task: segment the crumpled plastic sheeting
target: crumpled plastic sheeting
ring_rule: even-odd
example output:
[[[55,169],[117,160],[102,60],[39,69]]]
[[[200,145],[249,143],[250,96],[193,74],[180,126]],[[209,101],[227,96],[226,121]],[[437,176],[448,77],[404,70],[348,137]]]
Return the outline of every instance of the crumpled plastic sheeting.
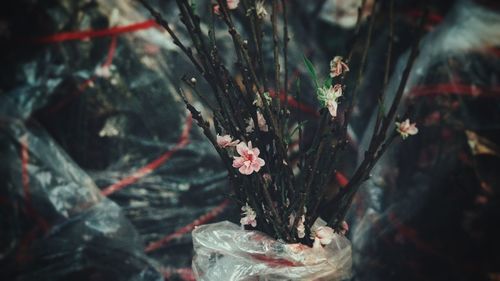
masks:
[[[192,245],[189,233],[194,225],[216,219],[231,219],[226,211],[232,208],[227,199],[226,174],[214,150],[187,114],[176,93],[182,75],[187,74],[196,77],[202,93],[206,85],[165,32],[149,24],[149,28],[105,36],[83,37],[78,40],[46,42],[37,41],[39,34],[19,33],[27,47],[15,50],[10,63],[2,67],[0,113],[6,126],[29,124],[29,132],[36,123],[37,141],[46,145],[35,148],[37,158],[30,154],[28,169],[23,172],[20,157],[22,145],[19,135],[8,132],[11,150],[3,169],[9,190],[23,203],[27,195],[23,193],[23,177],[33,184],[30,188],[32,207],[26,216],[20,217],[19,210],[9,205],[0,204],[11,215],[1,219],[3,224],[16,231],[2,232],[2,255],[0,261],[10,263],[20,248],[26,254],[45,259],[49,255],[64,257],[64,266],[55,266],[43,276],[70,276],[81,273],[81,278],[91,273],[108,277],[107,270],[119,269],[122,262],[135,264],[111,280],[145,279],[128,271],[139,267],[150,268],[150,263],[143,252],[166,268],[161,269],[164,276],[175,278],[184,273],[191,262]],[[82,35],[77,31],[110,29],[148,22],[149,16],[136,1],[78,1],[70,0],[56,1],[23,1],[24,11],[35,11],[36,16],[18,16],[46,35]],[[121,237],[126,241],[122,250],[113,240],[115,236],[105,236],[103,231],[120,231],[123,221],[134,235]],[[101,193],[117,204],[105,214],[97,211],[87,216],[81,215],[90,201],[97,206],[110,203]],[[156,5],[167,18],[179,18],[174,2],[157,1]],[[221,53],[232,50],[225,25],[217,24]],[[22,265],[15,273],[27,280],[35,276],[28,274],[37,266],[35,262]],[[106,269],[102,260],[92,258],[101,251],[110,263],[114,254],[117,264]],[[302,49],[290,48],[289,58],[301,62]],[[47,171],[30,163],[39,158],[53,169]],[[91,231],[58,231],[49,236],[47,230],[80,228]],[[233,69],[235,56],[225,55],[229,68]],[[182,40],[188,38],[180,26],[176,26]],[[61,175],[69,178],[65,184],[58,183]],[[210,7],[207,1],[197,3],[199,7]],[[35,213],[40,214],[48,221],[46,226]],[[86,266],[96,270],[83,272],[79,269]],[[305,34],[294,34],[290,29],[290,36],[297,38]],[[272,39],[264,44],[272,49]],[[106,240],[94,240],[104,234]],[[77,235],[70,244],[70,235]],[[79,253],[81,246],[88,250]],[[29,137],[30,146],[35,139]],[[194,104],[203,111],[202,105]]]
[[[422,41],[420,55],[416,61],[405,92],[406,101],[413,101],[413,115],[420,132],[404,141],[397,141],[382,158],[372,172],[372,176],[359,193],[349,215],[352,227],[353,255],[355,280],[492,280],[498,270],[498,262],[494,257],[500,248],[497,237],[500,233],[489,225],[500,218],[498,207],[498,174],[489,170],[498,168],[500,155],[493,152],[488,155],[471,153],[469,134],[473,132],[485,137],[498,145],[500,132],[500,90],[499,86],[500,60],[497,49],[500,45],[500,13],[469,1],[458,1],[442,23]],[[399,62],[388,91],[388,104],[394,95],[407,57],[403,57]],[[372,130],[367,130],[362,144],[366,145]]]
[[[137,232],[118,205],[102,196],[99,190],[90,177],[76,165],[42,129],[36,127],[26,128],[21,120],[3,114],[0,118],[0,137],[2,161],[0,169],[0,177],[7,187],[0,192],[3,201],[1,225],[3,239],[9,236],[11,245],[7,248],[2,247],[1,257],[11,259],[2,259],[1,276],[7,280],[106,280],[117,278],[124,280],[164,280],[159,270],[160,266],[146,256],[142,251],[142,242]],[[3,105],[7,104],[6,100],[0,99]],[[43,235],[43,240],[34,238]],[[117,254],[123,258],[116,259]]]
[[[165,276],[176,278],[176,269],[190,265],[192,247],[189,233],[194,224],[212,220],[231,208],[226,199],[226,175],[213,149],[197,129],[175,94],[181,74],[193,72],[182,55],[171,46],[171,39],[154,27],[127,34],[47,44],[26,55],[27,63],[19,63],[12,67],[10,84],[3,83],[0,99],[0,117],[2,128],[2,170],[1,178],[8,188],[0,199],[2,211],[1,230],[0,271],[12,279],[27,280],[161,280]],[[116,24],[125,25],[147,20],[129,1],[104,1],[110,6],[127,8],[118,17],[119,21],[110,20],[102,0],[79,11],[87,1],[70,0],[52,4],[38,0],[38,11],[59,28],[54,33],[89,29],[100,30]]]
[[[193,243],[195,251],[195,256],[193,260],[193,268],[198,281],[208,281],[225,280],[230,281],[257,280],[342,280],[350,276],[351,262],[351,245],[349,240],[342,236],[337,234],[329,245],[321,249],[315,249],[299,244],[287,244],[275,240],[258,231],[248,231],[235,224],[225,221],[217,223],[199,226],[193,232]]]

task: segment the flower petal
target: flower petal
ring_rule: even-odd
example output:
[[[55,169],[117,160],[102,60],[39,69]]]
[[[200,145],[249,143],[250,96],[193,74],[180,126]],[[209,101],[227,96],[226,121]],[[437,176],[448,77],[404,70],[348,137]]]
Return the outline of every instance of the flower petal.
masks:
[[[248,149],[247,145],[243,142],[239,143],[236,147],[237,152],[242,156],[246,154],[246,152]]]
[[[245,159],[242,157],[235,157],[233,161],[233,164],[232,164],[234,168],[239,168],[244,165]]]

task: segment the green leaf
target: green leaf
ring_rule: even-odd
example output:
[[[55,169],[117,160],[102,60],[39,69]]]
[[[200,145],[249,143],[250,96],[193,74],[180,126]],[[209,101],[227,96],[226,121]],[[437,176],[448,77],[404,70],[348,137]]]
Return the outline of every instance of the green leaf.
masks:
[[[379,115],[380,113],[380,115],[385,117],[386,111],[385,105],[382,103],[380,99],[378,99]]]
[[[328,77],[324,82],[323,87],[328,88],[330,88],[332,85],[333,79],[330,77]]]
[[[298,124],[290,134],[286,136],[286,140],[285,141],[287,145],[291,143],[291,140],[295,133],[297,133],[300,128],[303,128],[308,121],[306,120],[304,121],[298,123]]]
[[[317,76],[313,63],[305,56],[303,56],[304,62],[308,71],[310,74],[312,79],[315,84],[316,88],[318,88],[318,81]]]

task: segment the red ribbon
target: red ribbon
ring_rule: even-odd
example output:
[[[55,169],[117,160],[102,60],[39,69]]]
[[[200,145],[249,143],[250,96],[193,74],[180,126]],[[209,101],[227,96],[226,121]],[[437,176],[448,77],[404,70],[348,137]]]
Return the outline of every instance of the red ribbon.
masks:
[[[112,27],[104,29],[96,30],[88,29],[90,30],[67,32],[62,32],[47,36],[38,37],[33,39],[27,40],[23,40],[30,42],[40,44],[56,43],[68,41],[81,40],[85,40],[91,38],[97,37],[101,37],[114,36],[120,34],[134,32],[141,30],[148,29],[154,27],[158,27],[155,21],[151,19],[143,22],[135,23],[129,25],[119,26]]]

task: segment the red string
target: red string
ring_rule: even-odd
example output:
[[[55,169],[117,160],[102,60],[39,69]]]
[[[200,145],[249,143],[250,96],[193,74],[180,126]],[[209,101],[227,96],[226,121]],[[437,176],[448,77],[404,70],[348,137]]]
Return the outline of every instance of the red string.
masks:
[[[341,187],[343,187],[347,186],[348,182],[349,182],[346,176],[340,172],[336,171],[335,174],[335,178],[337,182],[338,182]]]
[[[29,148],[28,139],[26,135],[21,137],[20,141],[21,147],[21,175],[25,206],[26,211],[27,215],[36,221],[39,226],[44,232],[48,231],[49,227],[48,223],[39,215],[33,206],[30,188],[30,177],[28,169],[29,161]]]
[[[145,166],[139,169],[131,175],[126,177],[118,182],[109,186],[102,190],[102,195],[107,196],[127,186],[136,182],[145,176],[149,174],[170,159],[173,154],[184,147],[189,143],[189,132],[192,126],[192,116],[188,115],[186,119],[186,123],[184,127],[181,135],[177,143],[174,148],[166,152],[156,159]]]
[[[263,254],[251,254],[252,258],[256,259],[256,260],[264,262],[267,265],[271,267],[294,267],[301,264],[297,264],[294,262],[284,259],[270,257]]]
[[[430,25],[436,25],[440,23],[444,20],[444,17],[442,15],[435,13],[429,13],[426,20],[428,21]],[[406,13],[406,15],[414,19],[417,19],[423,16],[423,11],[419,10],[411,10]]]
[[[287,101],[290,106],[299,110],[314,117],[318,117],[319,115],[318,111],[312,107],[306,104],[302,103],[298,101],[294,98],[292,96],[288,95],[287,97]],[[281,93],[279,98],[281,102],[285,102],[285,97],[284,93]]]
[[[25,204],[27,205],[31,205],[32,201],[31,200],[31,193],[29,187],[29,175],[28,170],[29,156],[29,152],[27,136],[26,135],[22,137],[21,137],[20,141],[21,147],[21,168],[22,184],[24,196]]]
[[[105,61],[102,65],[101,67],[110,67],[112,63],[116,51],[117,41],[117,37],[115,36],[113,36],[111,41],[107,56],[106,60]]]
[[[417,232],[414,228],[404,225],[397,217],[395,213],[389,212],[387,217],[390,223],[394,226],[398,233],[404,238],[414,243],[414,244],[418,249],[433,255],[440,255],[430,244],[420,238]]]
[[[457,84],[444,83],[440,84],[421,86],[417,86],[410,90],[409,95],[412,97],[434,97],[444,95],[457,95],[477,97],[494,98],[500,98],[500,87],[491,87],[493,88],[480,87],[475,85]]]
[[[32,241],[36,239],[37,233],[40,227],[40,225],[34,225],[32,229],[23,236],[19,243],[19,247],[16,254],[16,262],[21,263],[29,261],[32,257],[31,255],[28,255],[28,251],[29,247],[30,246]]]
[[[88,79],[84,81],[79,85],[75,91],[74,91],[68,96],[61,100],[53,106],[47,109],[47,113],[54,113],[58,111],[65,106],[72,100],[80,95],[97,80],[98,77],[95,74]],[[101,67],[110,67],[112,63],[114,56],[116,52],[117,42],[117,37],[113,36],[109,47],[108,52],[106,59],[102,65],[101,63]]]
[[[158,27],[155,21],[151,19],[143,22],[135,23],[128,25],[111,27],[106,29],[94,30],[91,29],[82,31],[62,32],[47,36],[38,37],[30,40],[23,40],[28,42],[41,44],[54,43],[76,40],[85,40],[90,38],[111,36],[115,36],[119,34],[134,32],[141,30],[148,29],[154,27]]]
[[[160,267],[160,271],[165,279],[165,280],[169,280],[172,276],[176,276],[185,281],[196,281],[194,274],[191,268],[187,267],[183,268],[166,268],[162,267],[161,269]]]
[[[215,207],[207,213],[199,217],[195,220],[189,224],[176,230],[175,232],[170,234],[159,240],[151,243],[143,250],[147,253],[154,251],[166,245],[171,241],[185,234],[190,232],[197,226],[203,224],[216,218],[219,214],[223,212],[229,204],[229,200],[227,199],[222,202],[222,203]]]

